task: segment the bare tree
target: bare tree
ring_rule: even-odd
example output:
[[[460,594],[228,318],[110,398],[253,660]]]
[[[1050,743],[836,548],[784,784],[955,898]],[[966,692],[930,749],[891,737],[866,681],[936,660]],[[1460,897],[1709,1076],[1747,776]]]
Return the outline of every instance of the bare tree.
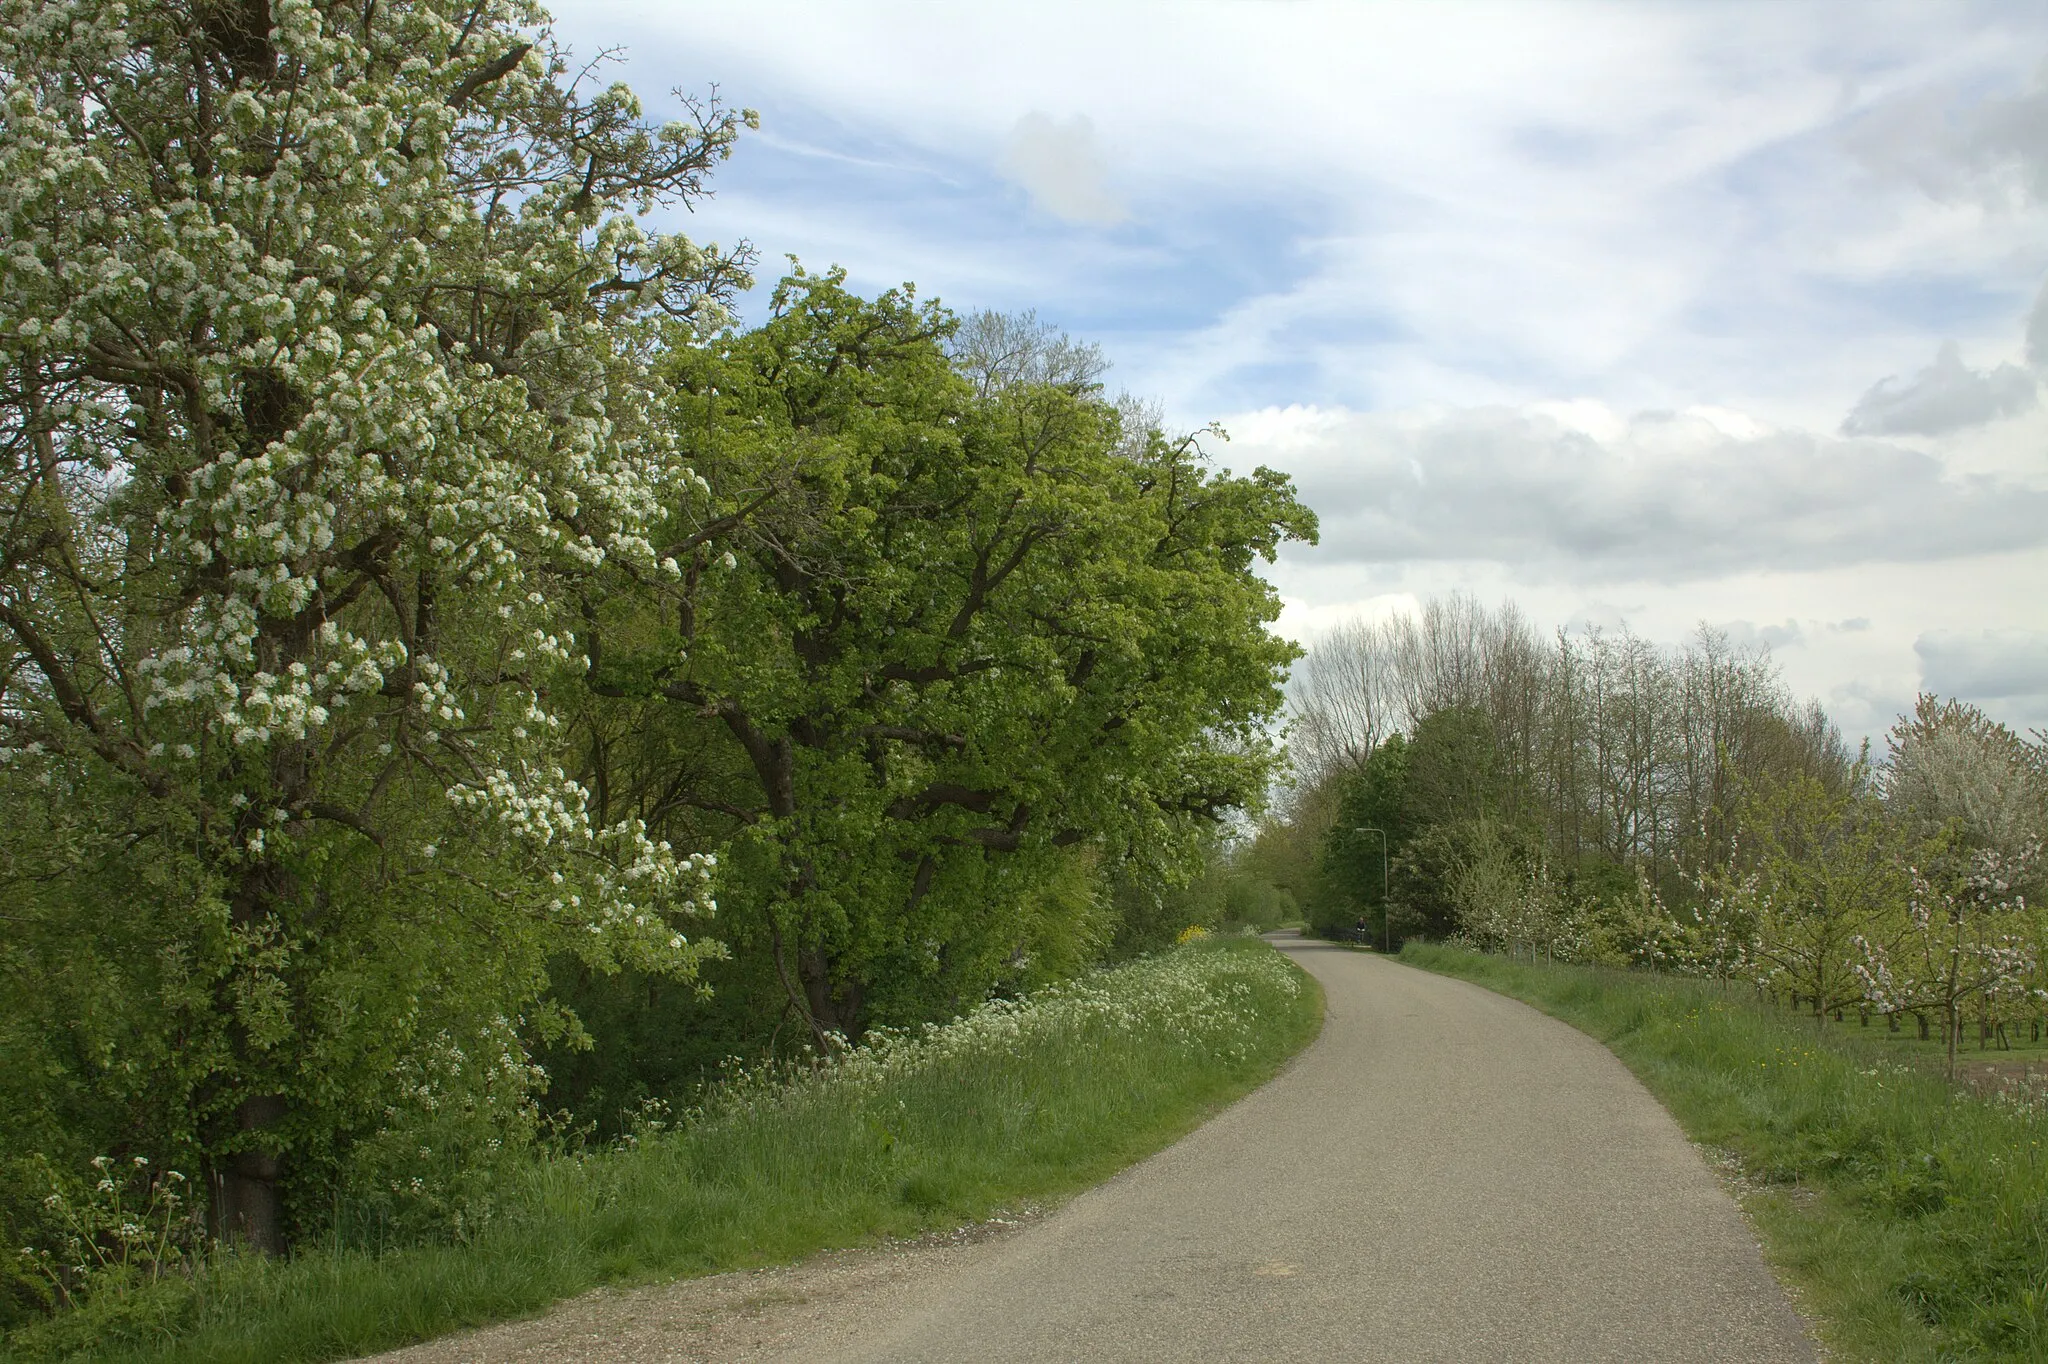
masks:
[[[949,344],[949,356],[955,366],[975,384],[979,398],[1015,385],[1049,385],[1079,396],[1096,391],[1110,364],[1098,345],[1076,341],[1049,323],[1040,322],[1035,310],[1019,313],[977,312],[963,318]]]
[[[1430,600],[1417,615],[1345,622],[1318,639],[1295,674],[1292,742],[1300,791],[1326,794],[1391,732],[1409,731],[1428,714],[1456,707],[1483,713],[1491,731],[1506,817],[1541,833],[1550,855],[1571,864],[1589,855],[1640,868],[1656,884],[1729,855],[1730,811],[1736,787],[1806,776],[1831,791],[1845,790],[1852,762],[1839,734],[1816,704],[1799,706],[1782,686],[1765,651],[1743,652],[1706,626],[1681,649],[1665,649],[1623,627],[1618,632],[1562,633],[1546,645],[1512,602],[1491,609],[1465,593]]]
[[[1399,641],[1406,622],[1353,619],[1319,638],[1295,673],[1291,744],[1300,776],[1310,781],[1359,766],[1386,736],[1412,722],[1401,694],[1398,669]]]

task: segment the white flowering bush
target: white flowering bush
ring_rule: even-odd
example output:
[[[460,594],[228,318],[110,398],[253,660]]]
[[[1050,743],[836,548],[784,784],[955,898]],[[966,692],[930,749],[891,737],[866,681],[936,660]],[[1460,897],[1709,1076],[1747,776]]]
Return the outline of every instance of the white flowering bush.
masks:
[[[67,1303],[105,1292],[125,1292],[169,1275],[189,1272],[204,1251],[206,1238],[186,1175],[175,1169],[158,1169],[148,1157],[138,1155],[122,1160],[103,1155],[93,1158],[85,1179],[69,1179],[42,1164],[48,1191],[43,1201],[55,1234],[50,1243],[19,1248],[20,1268],[44,1280],[56,1300]]]
[[[683,1116],[682,1126],[699,1135],[733,1127],[815,1125],[814,1109],[863,1110],[882,1098],[910,1106],[913,1093],[966,1095],[985,1104],[1007,1093],[1027,1113],[1030,1091],[1050,1072],[1097,1073],[1107,1081],[1124,1062],[1157,1069],[1176,1057],[1224,1067],[1245,1062],[1272,1032],[1277,1002],[1295,999],[1302,988],[1300,973],[1270,949],[1234,950],[1194,944],[1046,987],[1020,999],[994,999],[949,1022],[869,1031],[860,1045],[796,1063],[733,1070],[702,1105]],[[918,1110],[948,1106],[927,1097]],[[884,1128],[885,1145],[901,1136]]]
[[[631,92],[572,80],[538,8],[518,0],[388,2],[0,0],[0,537],[0,761],[17,781],[97,804],[134,858],[184,858],[191,898],[149,907],[148,933],[106,939],[108,966],[140,983],[130,1031],[179,1037],[178,1092],[149,1101],[221,1175],[223,1222],[262,1247],[282,1242],[280,1185],[298,1152],[323,1154],[378,1118],[394,1068],[442,1032],[519,1010],[540,991],[549,956],[688,978],[707,950],[694,924],[712,911],[710,860],[678,855],[631,811],[607,810],[564,761],[552,694],[587,666],[576,626],[588,594],[667,573],[651,536],[704,488],[677,456],[649,367],[719,325],[745,260],[642,225],[654,205],[695,196],[751,115],[699,104],[683,122],[646,127]],[[90,948],[101,917],[51,901],[38,910],[50,951]]]
[[[465,1038],[443,1030],[402,1059],[376,1130],[352,1144],[338,1182],[339,1220],[333,1232],[344,1242],[376,1248],[426,1239],[469,1240],[493,1219],[508,1179],[529,1159],[539,1116],[534,1096],[546,1078],[527,1053],[517,1020],[500,1017],[485,1021]]]

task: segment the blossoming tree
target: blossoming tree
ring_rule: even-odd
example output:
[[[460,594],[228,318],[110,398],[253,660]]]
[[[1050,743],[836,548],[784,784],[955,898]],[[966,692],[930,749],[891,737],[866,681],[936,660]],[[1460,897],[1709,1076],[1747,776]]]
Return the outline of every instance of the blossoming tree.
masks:
[[[211,1165],[217,1226],[273,1250],[287,1233],[279,1180],[391,1107],[380,1080],[423,1037],[451,1032],[513,1070],[550,955],[688,976],[709,946],[681,928],[710,909],[704,859],[679,858],[635,821],[595,819],[586,792],[556,765],[550,691],[582,667],[563,608],[565,582],[663,573],[646,532],[699,495],[646,373],[657,356],[716,325],[746,261],[642,226],[655,203],[694,197],[752,115],[698,103],[684,122],[648,128],[630,92],[571,79],[537,9],[518,0],[208,0],[0,0],[0,748],[11,790],[45,792],[52,829],[78,809],[94,816],[30,857],[77,859],[116,840],[123,868],[154,856],[166,871],[124,901],[38,908],[54,989],[64,953],[87,954],[142,994],[89,1083],[134,1090]]]
[[[1974,1004],[1989,1006],[2023,1000],[2036,989],[2031,982],[2038,965],[2037,924],[2017,886],[2029,870],[2038,846],[2011,860],[1988,848],[1962,849],[1950,837],[1922,849],[1921,864],[1909,867],[1911,887],[1903,928],[1892,943],[1856,940],[1864,959],[1855,967],[1871,1001],[1885,1012],[1930,1012],[1942,1020],[1947,1072],[1953,1080],[1964,1007]]]
[[[1873,797],[1855,786],[1833,794],[1814,778],[1796,776],[1776,786],[1745,790],[1738,811],[1744,837],[1735,864],[1712,870],[1701,879],[1703,910],[1713,919],[1702,936],[1721,952],[1737,947],[1756,970],[1758,983],[1772,990],[1784,988],[1808,1005],[1817,1024],[1832,1012],[1862,1003],[1866,986],[1856,967],[1865,944],[1891,941],[1893,910],[1904,898],[1899,836]]]

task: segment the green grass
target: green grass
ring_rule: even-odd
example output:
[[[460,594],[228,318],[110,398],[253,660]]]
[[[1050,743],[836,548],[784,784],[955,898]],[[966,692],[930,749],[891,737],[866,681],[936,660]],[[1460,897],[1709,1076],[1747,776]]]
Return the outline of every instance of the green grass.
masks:
[[[1603,1041],[1639,1076],[1695,1141],[1733,1154],[1751,1190],[1744,1200],[1775,1264],[1788,1277],[1839,1359],[1894,1361],[2048,1359],[2048,1112],[2041,1105],[1982,1099],[1951,1090],[1927,1063],[1929,1048],[1876,1027],[1816,1025],[1756,1002],[1747,990],[1639,973],[1520,962],[1434,945],[1410,944],[1400,959],[1524,1000]]]
[[[866,1056],[828,1076],[765,1077],[737,1084],[672,1130],[642,1136],[636,1146],[536,1162],[507,1197],[505,1209],[469,1243],[419,1246],[378,1255],[317,1249],[278,1263],[234,1262],[186,1282],[99,1300],[14,1335],[0,1360],[60,1357],[230,1364],[328,1360],[384,1349],[470,1326],[531,1314],[588,1289],[754,1266],[984,1217],[1007,1207],[1068,1196],[1160,1148],[1270,1076],[1319,1031],[1323,1004],[1313,981],[1263,943],[1238,939],[1188,947],[1105,973],[1022,1009],[1000,1010]]]
[[[1958,1077],[1982,1085],[2010,1072],[2048,1075],[2048,1036],[2035,1041],[2030,1020],[2009,1025],[2004,1045],[1995,1037],[1982,1038],[1976,1021],[1965,1018],[1956,1057]],[[1881,1018],[1873,1018],[1868,1026],[1861,1026],[1855,1015],[1849,1014],[1842,1025],[1829,1031],[1839,1034],[1845,1044],[1869,1048],[1872,1056],[1937,1072],[1945,1067],[1945,1049],[1937,1020],[1931,1020],[1930,1038],[1920,1039],[1913,1019],[1903,1019],[1898,1033],[1889,1031]]]

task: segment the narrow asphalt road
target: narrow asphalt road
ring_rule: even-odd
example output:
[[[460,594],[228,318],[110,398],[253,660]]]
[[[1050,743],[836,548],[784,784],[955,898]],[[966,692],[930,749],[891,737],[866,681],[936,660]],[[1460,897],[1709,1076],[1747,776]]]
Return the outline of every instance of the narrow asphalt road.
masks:
[[[608,1318],[602,1301],[528,1351],[489,1331],[399,1355],[407,1360],[718,1359],[963,1364],[973,1361],[1726,1361],[1737,1364],[1814,1359],[1813,1351],[1736,1207],[1670,1117],[1607,1050],[1568,1026],[1480,988],[1325,944],[1285,938],[1276,944],[1323,982],[1329,1011],[1323,1035],[1275,1081],[1160,1154],[1015,1233],[921,1257],[834,1259],[827,1268],[725,1276],[726,1311],[699,1296]]]

